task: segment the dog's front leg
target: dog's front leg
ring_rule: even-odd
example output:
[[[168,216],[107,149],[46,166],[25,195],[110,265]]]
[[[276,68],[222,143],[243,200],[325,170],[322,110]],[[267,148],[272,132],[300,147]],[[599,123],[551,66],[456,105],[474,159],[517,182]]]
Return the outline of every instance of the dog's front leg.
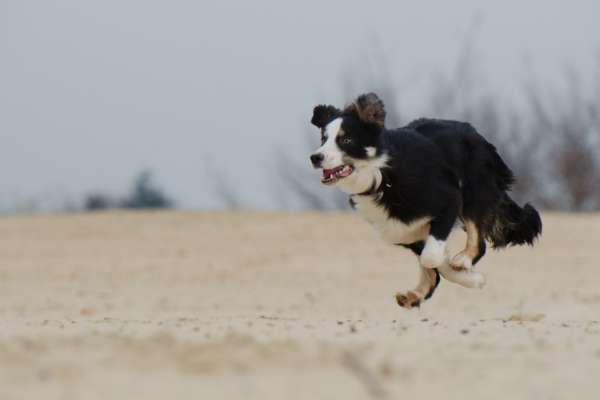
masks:
[[[420,256],[420,263],[423,268],[436,268],[444,264],[448,256],[446,242],[458,216],[458,200],[449,205],[443,213],[432,220],[430,224],[430,231],[426,241],[422,252]]]
[[[396,294],[396,301],[401,306],[408,309],[419,306],[422,301],[430,298],[433,294],[440,281],[440,277],[439,272],[435,269],[424,268],[419,264],[419,281],[415,289],[404,292],[400,292]],[[421,254],[426,244],[422,241],[403,246],[413,251],[418,258]]]
[[[396,293],[396,300],[399,306],[409,309],[420,306],[421,302],[431,297],[440,281],[440,277],[437,269],[431,269],[419,267],[420,273],[419,282],[416,288],[403,293]]]

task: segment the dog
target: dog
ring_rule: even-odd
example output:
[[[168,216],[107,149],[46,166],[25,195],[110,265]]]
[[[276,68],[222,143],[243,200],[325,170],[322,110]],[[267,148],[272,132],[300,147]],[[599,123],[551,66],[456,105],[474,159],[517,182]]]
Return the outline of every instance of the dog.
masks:
[[[313,167],[322,170],[321,184],[337,187],[349,195],[350,205],[369,222],[386,242],[409,249],[418,257],[420,273],[419,281],[415,289],[396,294],[396,303],[405,308],[417,307],[432,296],[440,281],[440,275],[450,281],[469,288],[482,288],[486,282],[484,276],[473,268],[485,254],[487,241],[495,248],[502,248],[512,245],[532,245],[542,231],[542,222],[539,213],[529,203],[520,208],[507,194],[515,180],[513,173],[500,156],[495,148],[468,123],[441,119],[418,119],[401,128],[387,129],[385,125],[385,105],[375,93],[366,93],[341,110],[331,105],[318,105],[314,107],[311,122],[321,131],[321,146],[309,157]],[[453,230],[463,228],[467,236],[465,248],[451,258],[448,253],[447,240]]]

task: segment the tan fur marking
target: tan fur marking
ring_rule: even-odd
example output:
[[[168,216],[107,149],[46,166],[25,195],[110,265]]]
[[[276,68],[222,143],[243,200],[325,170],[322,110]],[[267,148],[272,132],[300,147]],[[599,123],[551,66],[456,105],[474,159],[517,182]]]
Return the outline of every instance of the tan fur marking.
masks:
[[[466,248],[455,256],[450,263],[450,267],[456,271],[467,270],[471,268],[473,259],[478,255],[479,249],[479,233],[476,224],[469,220],[465,220],[465,226],[467,237]]]
[[[423,299],[429,292],[435,286],[437,277],[434,269],[424,268],[420,267],[420,273],[419,282],[414,292],[418,293]]]
[[[472,221],[466,220],[465,223],[467,234],[467,240],[466,245],[465,252],[472,260],[476,257],[479,251],[479,233],[476,225]]]

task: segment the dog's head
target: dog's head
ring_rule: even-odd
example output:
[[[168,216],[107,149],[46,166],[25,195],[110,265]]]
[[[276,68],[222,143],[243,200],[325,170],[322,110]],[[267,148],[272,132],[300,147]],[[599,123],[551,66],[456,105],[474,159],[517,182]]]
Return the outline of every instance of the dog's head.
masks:
[[[385,164],[385,158],[378,144],[380,134],[384,128],[384,123],[386,114],[383,102],[373,93],[368,93],[360,96],[342,111],[331,105],[319,105],[314,108],[311,123],[321,129],[321,145],[310,158],[314,168],[321,168],[323,172],[322,183],[326,185],[339,185],[341,189],[350,193],[356,193],[369,189],[364,187],[372,184],[373,176],[376,170]]]

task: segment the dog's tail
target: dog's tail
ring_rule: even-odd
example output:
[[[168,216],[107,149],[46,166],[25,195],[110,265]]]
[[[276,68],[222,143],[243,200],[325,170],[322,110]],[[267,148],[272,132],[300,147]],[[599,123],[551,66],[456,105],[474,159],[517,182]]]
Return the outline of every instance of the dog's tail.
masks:
[[[542,233],[542,222],[538,211],[528,203],[522,208],[517,204],[504,192],[493,216],[493,220],[487,234],[487,239],[491,241],[494,248],[502,248],[511,245],[533,245],[534,241]]]

